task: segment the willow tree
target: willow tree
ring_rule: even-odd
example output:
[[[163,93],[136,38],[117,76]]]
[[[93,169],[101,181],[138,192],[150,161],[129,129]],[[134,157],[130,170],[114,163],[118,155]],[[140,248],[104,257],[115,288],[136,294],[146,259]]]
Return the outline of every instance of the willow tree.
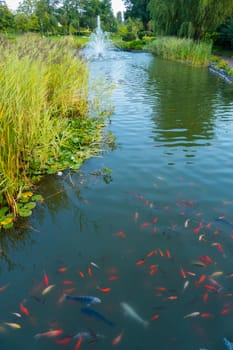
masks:
[[[211,32],[216,30],[225,20],[227,18],[233,15],[233,0],[159,0],[150,0],[148,7],[151,15],[156,32],[163,35],[175,35],[185,37],[190,37],[196,39],[202,38],[206,32]]]

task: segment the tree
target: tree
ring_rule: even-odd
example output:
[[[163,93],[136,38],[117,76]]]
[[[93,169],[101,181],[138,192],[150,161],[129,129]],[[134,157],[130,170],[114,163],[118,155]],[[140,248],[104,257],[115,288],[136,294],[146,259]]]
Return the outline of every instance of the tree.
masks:
[[[126,6],[125,19],[126,19],[130,17],[134,19],[138,18],[139,19],[141,20],[144,26],[144,29],[147,29],[147,24],[150,20],[151,19],[149,9],[148,7],[150,0],[124,0],[125,8]],[[173,0],[169,0],[171,1]]]
[[[153,21],[155,31],[159,34],[166,35],[175,35],[183,37],[191,37],[195,39],[199,39],[203,37],[206,32],[215,31],[225,19],[233,14],[233,0],[220,0],[222,1],[211,0],[150,0],[148,7]]]
[[[14,16],[8,8],[4,1],[1,1],[0,4],[0,31],[5,31],[12,30],[14,27]]]

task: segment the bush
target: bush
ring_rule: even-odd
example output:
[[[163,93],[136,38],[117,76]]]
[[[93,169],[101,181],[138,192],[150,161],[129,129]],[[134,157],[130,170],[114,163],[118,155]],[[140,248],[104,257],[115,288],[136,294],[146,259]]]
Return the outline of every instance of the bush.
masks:
[[[139,39],[143,39],[145,37],[151,37],[155,34],[153,32],[149,31],[140,31],[136,34],[138,34]]]
[[[131,41],[136,40],[136,36],[133,32],[129,32],[127,33],[122,36],[122,40],[127,42]]]

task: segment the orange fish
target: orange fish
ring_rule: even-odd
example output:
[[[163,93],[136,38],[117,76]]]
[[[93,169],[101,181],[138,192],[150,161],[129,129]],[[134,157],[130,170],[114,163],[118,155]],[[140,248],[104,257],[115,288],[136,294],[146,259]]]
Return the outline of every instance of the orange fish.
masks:
[[[178,296],[174,295],[167,297],[168,300],[177,300],[178,298]]]
[[[118,345],[121,341],[124,333],[124,331],[120,331],[122,332],[116,336],[112,341],[112,345],[114,346]]]
[[[154,253],[155,254],[154,250],[150,251],[147,255],[147,257],[151,257]]]
[[[156,273],[157,267],[155,264],[151,264],[153,265],[150,265],[149,275],[150,273],[150,275],[154,275]]]
[[[107,293],[111,291],[111,288],[109,287],[103,288],[97,287],[97,288],[100,292]]]
[[[206,280],[206,275],[202,274],[204,275],[201,275],[199,279],[196,281],[195,282],[196,285],[198,285],[202,283]]]
[[[58,272],[63,273],[67,271],[67,268],[65,267],[60,267],[59,269],[58,267]]]
[[[144,259],[140,259],[142,260],[138,260],[136,263],[136,265],[141,266],[139,265],[145,264],[146,260]]]
[[[185,271],[181,266],[180,271],[182,278],[186,278],[186,272]]]
[[[78,271],[79,274],[81,278],[84,278],[85,276],[83,272],[82,271]]]
[[[43,276],[44,278],[44,282],[47,287],[49,284],[49,280],[47,275],[45,271]]]
[[[150,226],[152,224],[149,222],[145,222],[141,224],[141,228],[145,228]]]
[[[65,285],[69,285],[73,284],[73,281],[69,280],[64,280],[63,283]]]
[[[90,267],[88,267],[87,272],[90,277],[93,275],[92,270]]]
[[[80,347],[82,343],[82,340],[83,338],[81,333],[76,344],[75,345],[75,350],[78,350]]]
[[[54,342],[57,342],[55,343],[61,345],[65,345],[69,343],[70,343],[73,338],[73,336],[68,336],[61,339],[58,339]]]
[[[20,303],[20,309],[24,315],[25,314],[27,316],[29,316],[29,310],[22,304],[24,303]]]
[[[166,289],[167,288],[163,287],[157,286],[159,287],[154,287],[155,290],[162,291],[166,291]]]

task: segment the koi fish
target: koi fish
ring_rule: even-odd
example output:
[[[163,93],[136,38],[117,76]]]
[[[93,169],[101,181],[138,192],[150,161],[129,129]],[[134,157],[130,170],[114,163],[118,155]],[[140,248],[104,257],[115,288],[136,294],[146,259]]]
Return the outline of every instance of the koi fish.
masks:
[[[225,345],[228,350],[233,350],[233,343],[229,341],[225,336],[223,339],[224,346]]]
[[[117,335],[112,341],[112,345],[114,346],[118,345],[121,341],[124,333],[124,331],[121,331],[120,334]]]
[[[8,288],[9,284],[10,283],[6,284],[1,287],[0,288],[0,292],[2,292]]]
[[[50,338],[59,336],[63,333],[62,329],[55,329],[57,330],[52,330],[45,332],[36,334],[34,337],[34,338],[38,339],[42,337],[48,337]]]
[[[48,286],[49,284],[49,280],[47,275],[45,271],[43,276],[45,285]]]
[[[102,288],[98,286],[97,287],[97,288],[100,292],[105,293],[107,293],[111,291],[111,288],[109,287]]]
[[[20,303],[20,309],[24,315],[29,316],[29,314],[30,314],[28,309],[25,307],[23,303]]]
[[[214,220],[218,222],[223,223],[232,227],[233,227],[233,224],[227,220],[223,217],[216,217]]]
[[[151,321],[156,320],[161,316],[158,314],[154,314],[150,319]]]
[[[82,335],[81,333],[76,344],[75,345],[75,350],[78,350],[80,347],[82,343],[83,338]]]
[[[4,323],[4,324],[13,329],[20,329],[21,327],[21,325],[17,323],[5,322]]]
[[[88,307],[84,307],[80,309],[81,312],[87,316],[93,318],[100,320],[104,322],[110,326],[114,326],[114,323],[98,312]]]
[[[51,291],[55,286],[56,285],[50,285],[46,287],[41,293],[43,295],[45,295]]]
[[[141,324],[145,327],[147,327],[149,326],[149,322],[141,318],[137,313],[129,304],[125,302],[121,302],[120,304],[125,314],[136,321]]]
[[[91,296],[73,296],[68,294],[64,294],[64,299],[68,300],[73,301],[79,302],[87,304],[94,304],[101,303],[101,299],[97,297]]]
[[[200,315],[200,312],[194,312],[189,314],[188,314],[184,316],[184,320],[185,318],[196,317]]]

